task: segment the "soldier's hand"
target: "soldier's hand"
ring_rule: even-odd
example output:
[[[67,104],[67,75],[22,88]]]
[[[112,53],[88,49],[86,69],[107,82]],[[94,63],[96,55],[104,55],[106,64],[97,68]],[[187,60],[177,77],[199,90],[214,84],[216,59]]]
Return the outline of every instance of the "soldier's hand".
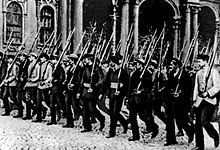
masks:
[[[117,91],[113,94],[118,95],[120,94],[120,91]]]
[[[74,84],[68,84],[68,88],[71,89],[74,87]]]
[[[23,81],[25,79],[21,78],[20,77],[20,81]]]
[[[161,106],[161,112],[163,112],[164,114],[165,110],[164,106]]]
[[[77,100],[78,98],[79,100],[80,95],[78,92],[76,95]]]
[[[100,99],[98,100],[101,100],[103,95],[101,93],[98,98]]]
[[[209,93],[208,92],[203,92],[205,93],[201,93],[199,96],[202,98],[204,98],[209,97]]]
[[[135,91],[135,94],[141,94],[142,91],[138,90],[139,91]]]
[[[217,116],[219,116],[220,114],[220,108],[218,108]]]
[[[94,89],[90,88],[88,90],[89,93],[93,92],[93,90]]]

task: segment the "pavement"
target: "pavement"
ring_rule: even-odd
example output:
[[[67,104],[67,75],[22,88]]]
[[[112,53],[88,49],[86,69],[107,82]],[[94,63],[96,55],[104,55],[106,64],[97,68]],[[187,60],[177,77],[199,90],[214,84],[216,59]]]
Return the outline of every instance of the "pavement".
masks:
[[[107,135],[109,128],[109,118],[106,114],[106,126],[102,132],[99,131],[99,123],[93,124],[93,131],[86,133],[79,132],[83,129],[82,124],[82,119],[80,116],[80,120],[75,122],[75,128],[61,128],[65,123],[65,118],[61,119],[59,123],[56,125],[49,126],[45,124],[51,119],[48,117],[41,123],[34,123],[29,120],[24,120],[17,118],[11,117],[18,112],[13,111],[10,116],[0,116],[0,150],[188,150],[192,149],[195,145],[195,141],[190,144],[187,143],[188,139],[187,136],[177,137],[178,144],[170,146],[164,147],[163,145],[165,142],[165,125],[157,118],[155,119],[157,124],[160,126],[159,133],[156,138],[152,139],[150,138],[150,134],[141,134],[141,139],[138,141],[129,142],[128,139],[131,135],[131,131],[130,129],[126,135],[122,133],[123,128],[119,126],[117,129],[117,133],[116,137],[108,139],[105,136]],[[204,132],[205,136],[205,143],[207,150],[212,150],[214,146],[213,141],[207,134],[208,133]],[[138,119],[138,122],[140,126],[140,130],[144,130],[144,125],[142,121]],[[218,128],[218,124],[214,123],[215,127]],[[0,114],[4,111],[0,108]]]

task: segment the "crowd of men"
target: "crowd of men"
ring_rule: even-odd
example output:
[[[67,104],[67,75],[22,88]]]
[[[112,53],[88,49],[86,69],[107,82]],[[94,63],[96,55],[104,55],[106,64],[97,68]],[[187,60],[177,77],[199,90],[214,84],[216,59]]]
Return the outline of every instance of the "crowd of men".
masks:
[[[1,62],[0,77],[1,89],[0,96],[3,101],[5,111],[1,116],[9,116],[12,109],[17,109],[19,113],[12,117],[37,122],[41,122],[47,115],[51,117],[47,125],[52,125],[57,124],[61,117],[66,118],[66,123],[63,127],[74,128],[74,121],[82,117],[84,129],[80,132],[88,132],[92,130],[92,122],[97,118],[100,124],[99,130],[102,131],[105,126],[105,116],[103,112],[110,116],[110,125],[109,134],[105,137],[110,138],[116,136],[117,121],[119,121],[123,128],[123,134],[127,133],[129,123],[132,131],[132,136],[127,140],[131,141],[140,140],[140,133],[136,115],[146,124],[146,129],[142,132],[146,134],[151,134],[151,138],[155,138],[159,132],[159,127],[155,121],[155,115],[166,125],[166,141],[165,146],[177,144],[176,137],[184,135],[184,130],[188,138],[190,144],[194,139],[195,133],[196,145],[196,149],[200,150],[204,148],[204,140],[202,126],[214,140],[216,148],[219,144],[219,137],[217,132],[211,124],[211,118],[214,108],[217,103],[216,95],[220,89],[220,78],[217,69],[212,69],[205,92],[201,89],[203,78],[208,66],[208,55],[198,55],[197,60],[199,66],[197,70],[183,67],[181,61],[175,58],[170,59],[168,65],[164,67],[158,67],[158,63],[152,59],[147,66],[144,59],[140,58],[136,58],[128,64],[123,64],[123,57],[118,54],[110,57],[109,61],[101,62],[97,59],[95,55],[87,53],[83,55],[71,54],[67,55],[67,58],[59,62],[59,56],[43,53],[39,56],[33,52],[29,54],[21,52],[16,59],[14,55],[5,55],[0,52]],[[121,113],[121,108],[125,104],[129,111],[129,119],[125,118]],[[109,106],[104,105],[107,98],[109,99]],[[178,129],[177,135],[175,129],[175,123]],[[195,127],[193,120],[196,119]],[[38,62],[38,56],[40,61]]]

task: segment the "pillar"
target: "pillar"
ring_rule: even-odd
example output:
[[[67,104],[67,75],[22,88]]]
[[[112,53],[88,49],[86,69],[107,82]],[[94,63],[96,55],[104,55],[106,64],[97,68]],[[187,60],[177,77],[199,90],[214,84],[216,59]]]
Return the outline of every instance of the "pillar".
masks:
[[[198,13],[199,9],[198,6],[194,6],[192,7],[192,11],[193,17],[192,15],[193,19],[192,17],[193,21],[192,20],[193,25],[193,35],[195,35],[195,33],[196,33],[198,29],[197,30],[198,26]],[[194,60],[195,58],[198,54],[198,40],[196,40],[193,54],[193,58],[192,63],[194,63]]]
[[[190,32],[191,34],[190,30],[191,14],[190,5],[188,4],[186,4],[186,9],[185,14],[186,12],[185,17],[185,29],[184,36],[183,47],[185,44],[185,50],[184,48],[182,54],[182,59],[183,61],[187,53],[189,47],[190,41]]]
[[[134,56],[138,54],[138,45],[139,41],[138,43],[139,29],[138,30],[139,26],[138,23],[139,25],[139,4],[138,0],[136,0],[136,1],[133,8],[133,28],[134,26],[133,30],[133,34],[134,34],[133,38],[133,42],[134,46],[133,44],[134,49],[133,52]]]
[[[83,31],[83,0],[75,0],[74,3],[74,24],[73,22],[75,30],[74,35],[73,41],[74,45],[73,48],[73,52],[80,53],[81,53],[82,42],[81,45],[77,51],[76,48],[78,44],[79,44],[82,37]]]
[[[61,33],[61,37],[62,43],[61,48],[63,49],[65,45],[68,34],[67,31],[68,31],[67,29],[68,21],[66,15],[67,17],[67,2],[66,0],[64,1],[60,1],[59,12],[59,33]]]
[[[123,55],[126,49],[126,43],[129,30],[129,0],[124,0],[124,3],[122,7],[122,11],[121,26],[121,33],[120,37],[121,41],[121,52]]]
[[[174,19],[174,37],[173,52],[173,57],[178,58],[179,56],[178,57],[179,47],[179,32],[180,18],[179,16],[175,16]]]

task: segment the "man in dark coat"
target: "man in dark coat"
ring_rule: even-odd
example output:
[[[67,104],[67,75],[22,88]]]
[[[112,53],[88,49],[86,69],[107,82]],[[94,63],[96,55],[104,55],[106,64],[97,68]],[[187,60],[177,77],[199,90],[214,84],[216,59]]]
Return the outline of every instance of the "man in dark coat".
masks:
[[[179,75],[182,73],[181,68],[181,63],[178,59],[174,58],[170,62],[168,70],[168,80],[166,84],[166,88],[165,90],[167,94],[166,99],[166,108],[165,110],[167,118],[166,121],[166,132],[167,130],[166,141],[167,143],[164,144],[164,146],[168,146],[173,144],[177,144],[175,133],[175,124],[174,119],[176,119],[176,121],[181,123],[182,127],[185,131],[189,137],[188,141],[190,144],[193,140],[193,127],[189,125],[189,121],[188,114],[186,110],[181,110],[183,109],[179,107],[188,107],[187,102],[188,100],[189,102],[189,98],[186,97],[187,89],[184,84],[187,84],[185,83],[186,77],[183,75]],[[189,92],[188,95],[190,95]]]
[[[58,108],[62,110],[63,114],[66,114],[65,103],[63,93],[63,83],[65,79],[65,73],[64,69],[61,65],[61,62],[58,62],[59,57],[56,55],[52,55],[51,57],[53,69],[53,72],[51,82],[51,86],[52,86],[50,90],[50,103],[51,117],[51,121],[46,125],[50,125],[57,124],[56,117],[56,104]]]
[[[13,117],[15,118],[19,118],[23,117],[23,108],[22,101],[26,102],[25,96],[25,92],[24,87],[27,81],[28,73],[28,66],[29,64],[28,55],[24,52],[19,55],[19,71],[17,79],[18,79],[17,88],[17,92],[18,108],[18,114]]]
[[[124,98],[128,90],[129,81],[129,77],[128,74],[125,69],[121,68],[120,67],[121,62],[122,60],[122,56],[118,55],[111,57],[110,68],[107,73],[105,80],[104,79],[103,84],[102,93],[99,98],[101,99],[102,95],[108,90],[109,90],[108,95],[109,100],[110,120],[110,129],[109,134],[105,137],[109,138],[113,137],[116,135],[116,131],[117,121],[119,121],[122,125],[124,129],[124,133],[127,133],[128,126],[128,122],[127,121],[120,113],[122,107],[123,101]]]
[[[81,114],[82,116],[82,110],[80,106],[79,105],[79,100],[76,96],[78,92],[78,89],[80,81],[80,77],[81,75],[79,70],[80,70],[79,66],[76,66],[76,63],[78,59],[78,56],[75,54],[71,54],[68,56],[70,63],[70,64],[67,69],[66,79],[64,84],[65,88],[65,97],[66,111],[67,119],[66,123],[63,127],[65,128],[74,127],[74,120],[72,110],[71,108],[73,108],[75,119],[78,119]]]
[[[152,103],[152,85],[153,87],[152,79],[152,75],[149,71],[148,69],[144,68],[144,64],[145,64],[143,59],[137,59],[136,62],[137,68],[132,75],[131,78],[128,95],[127,97],[128,99],[128,104],[130,113],[129,116],[129,123],[130,121],[133,136],[129,138],[129,141],[133,141],[141,139],[140,138],[139,129],[137,119],[137,114],[139,114],[140,119],[144,121],[147,129],[149,132],[153,132],[151,138],[155,138],[159,131],[158,129],[158,125],[154,122],[153,110]]]
[[[91,54],[85,54],[83,59],[84,63],[85,66],[84,66],[81,78],[79,90],[80,90],[80,95],[82,100],[83,114],[83,122],[84,130],[80,131],[83,132],[88,132],[92,130],[91,122],[90,120],[90,116],[91,114],[95,116],[99,121],[100,123],[100,127],[99,129],[101,132],[105,125],[105,118],[96,107],[98,98],[98,94],[100,93],[100,88],[104,75],[101,68],[98,66],[96,62],[94,62],[95,58],[95,56]],[[79,97],[79,94],[77,94],[78,96],[76,97]]]

